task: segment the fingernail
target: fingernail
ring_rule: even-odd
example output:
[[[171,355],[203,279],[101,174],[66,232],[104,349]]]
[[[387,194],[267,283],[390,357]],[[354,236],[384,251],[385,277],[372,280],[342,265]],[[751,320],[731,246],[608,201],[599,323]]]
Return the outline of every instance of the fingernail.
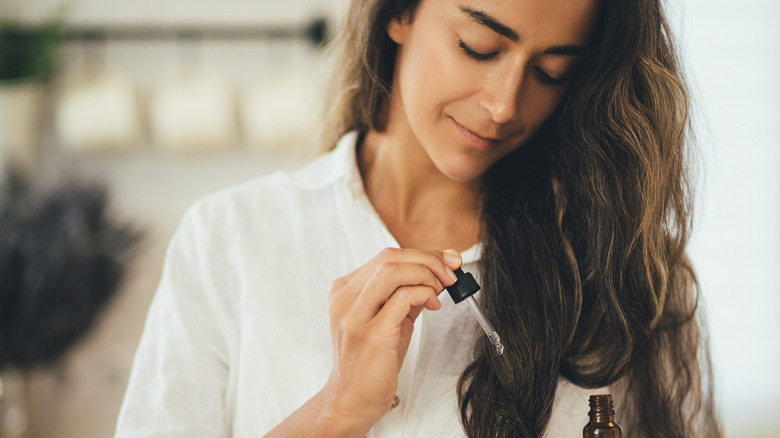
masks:
[[[447,264],[452,265],[459,266],[461,262],[461,258],[459,253],[454,250],[448,249],[443,251],[443,258]]]
[[[447,268],[446,270],[449,276],[453,282],[456,282],[458,280],[457,276],[451,269]]]

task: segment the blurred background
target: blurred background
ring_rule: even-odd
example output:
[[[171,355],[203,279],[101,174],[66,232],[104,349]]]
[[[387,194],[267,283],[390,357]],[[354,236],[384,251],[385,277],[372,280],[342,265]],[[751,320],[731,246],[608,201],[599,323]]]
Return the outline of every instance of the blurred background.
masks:
[[[348,0],[132,0],[0,0],[0,158],[0,166],[9,163],[26,170],[28,177],[12,179],[2,170],[4,206],[0,242],[21,248],[15,252],[0,250],[0,262],[42,258],[40,241],[59,243],[58,259],[43,257],[52,272],[86,272],[94,304],[70,308],[61,296],[46,296],[37,277],[0,267],[0,288],[16,283],[35,291],[34,300],[13,300],[0,291],[0,330],[25,333],[0,344],[0,437],[111,437],[147,308],[159,279],[164,250],[185,208],[198,197],[258,175],[299,166],[316,155],[322,88],[328,69],[319,48],[339,24]],[[694,99],[694,121],[699,150],[697,173],[697,214],[690,252],[700,278],[711,343],[718,406],[727,437],[777,437],[780,430],[780,240],[780,3],[775,0],[747,0],[737,3],[724,0],[670,0],[670,18],[677,33]],[[18,59],[22,40],[29,42],[28,71],[11,70],[2,59]],[[59,333],[69,333],[53,345],[40,326],[24,326],[25,320],[44,320]],[[11,34],[16,25],[35,30],[33,37]],[[96,277],[92,268],[102,263],[112,275]],[[45,280],[69,290],[59,276]],[[51,39],[51,27],[59,27],[59,38]],[[69,237],[90,245],[73,245]]]

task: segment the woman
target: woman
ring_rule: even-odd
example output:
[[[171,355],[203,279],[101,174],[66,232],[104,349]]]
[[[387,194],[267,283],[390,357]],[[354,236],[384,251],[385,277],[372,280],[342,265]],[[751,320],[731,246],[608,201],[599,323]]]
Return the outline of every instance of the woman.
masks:
[[[300,171],[259,179],[200,201],[188,212],[170,247],[160,288],[152,305],[119,422],[117,436],[496,436],[578,436],[586,420],[588,393],[613,392],[627,437],[719,436],[713,412],[705,342],[700,341],[695,277],[684,253],[690,214],[684,143],[687,121],[687,95],[658,0],[462,0],[354,1],[346,23],[327,137],[336,149]],[[506,346],[501,356],[480,332],[468,310],[438,295],[455,280],[452,271],[461,266],[477,275],[483,288],[477,297]]]

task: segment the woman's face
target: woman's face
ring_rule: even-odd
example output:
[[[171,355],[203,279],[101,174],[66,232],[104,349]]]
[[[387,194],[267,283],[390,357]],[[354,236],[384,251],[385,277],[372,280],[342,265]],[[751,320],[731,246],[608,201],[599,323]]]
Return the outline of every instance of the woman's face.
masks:
[[[393,20],[388,27],[388,34],[399,46],[393,86],[393,100],[388,121],[388,133],[419,144],[442,173],[455,180],[470,181],[477,179],[495,162],[526,142],[538,129],[559,104],[567,91],[573,68],[582,58],[596,16],[597,0],[422,0],[411,20],[404,18]]]

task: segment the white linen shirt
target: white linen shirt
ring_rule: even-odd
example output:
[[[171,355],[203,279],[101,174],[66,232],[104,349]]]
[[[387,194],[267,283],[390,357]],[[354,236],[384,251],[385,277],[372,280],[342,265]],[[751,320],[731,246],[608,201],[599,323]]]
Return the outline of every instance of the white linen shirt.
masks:
[[[331,281],[364,265],[384,248],[399,246],[367,199],[356,163],[356,132],[347,134],[334,150],[296,172],[267,175],[202,199],[189,208],[168,248],[161,281],[150,308],[117,424],[116,437],[260,437],[272,429],[321,389],[328,378],[332,363],[327,298]],[[457,379],[470,361],[475,337],[483,335],[467,305],[455,305],[446,293],[441,294],[442,309],[423,312],[417,320],[408,352],[399,376],[398,396],[401,402],[373,427],[368,437],[463,437],[456,395]],[[588,394],[603,391],[581,389],[561,378],[546,437],[578,437],[588,420]],[[464,269],[477,275],[479,245],[463,253]]]

